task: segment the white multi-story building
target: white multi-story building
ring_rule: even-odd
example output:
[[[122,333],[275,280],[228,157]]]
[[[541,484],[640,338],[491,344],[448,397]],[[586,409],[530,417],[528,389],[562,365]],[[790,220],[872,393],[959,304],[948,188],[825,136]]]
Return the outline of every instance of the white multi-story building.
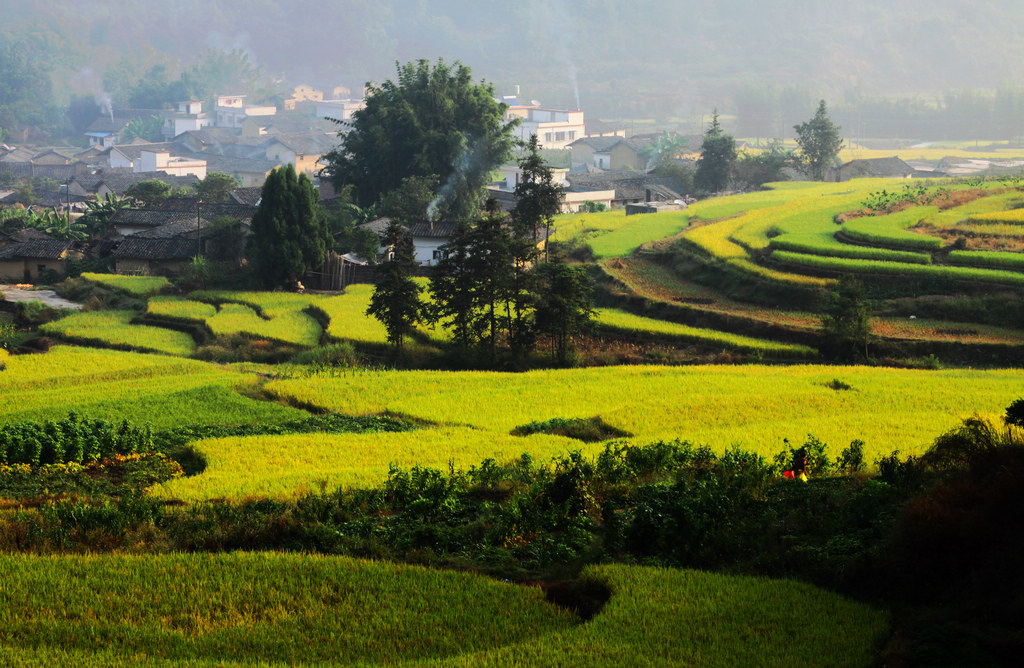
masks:
[[[248,117],[257,116],[274,116],[277,112],[277,107],[272,105],[244,105],[245,95],[216,96],[216,127],[242,128],[242,122]]]
[[[522,123],[513,131],[525,142],[532,136],[536,134],[540,148],[563,149],[576,140],[586,136],[583,110],[563,110],[544,108],[534,105],[513,105],[506,110],[506,120],[519,117]]]
[[[164,112],[163,136],[169,140],[185,132],[199,130],[213,125],[214,120],[209,114],[202,112],[202,101],[184,101],[177,104],[177,110],[172,112]]]

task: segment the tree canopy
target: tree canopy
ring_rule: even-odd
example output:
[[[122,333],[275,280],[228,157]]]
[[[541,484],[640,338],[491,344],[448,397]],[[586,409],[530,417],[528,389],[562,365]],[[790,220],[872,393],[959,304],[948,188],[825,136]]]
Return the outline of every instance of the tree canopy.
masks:
[[[296,285],[308,266],[318,266],[324,258],[327,240],[326,224],[319,208],[316,191],[310,179],[304,174],[297,175],[292,164],[288,163],[270,173],[262,189],[260,204],[252,219],[251,249],[255,273],[264,286],[270,288],[286,285]]]
[[[493,88],[485,82],[473,83],[470,69],[458,62],[450,66],[440,59],[434,66],[425,60],[398,66],[396,80],[367,85],[366,107],[354,113],[350,131],[340,133],[341,145],[326,156],[325,174],[340,188],[351,184],[355,202],[362,207],[370,206],[400,186],[407,177],[438,177],[440,188],[427,214],[465,220],[471,218],[480,210],[480,196],[492,170],[507,159],[514,144],[511,129],[516,121],[504,121],[505,105],[495,101]]]
[[[825,179],[829,165],[834,161],[843,145],[839,132],[841,128],[833,123],[827,111],[825,100],[820,100],[818,108],[813,118],[794,127],[797,136],[796,140],[799,147],[798,155],[812,179],[821,181]]]

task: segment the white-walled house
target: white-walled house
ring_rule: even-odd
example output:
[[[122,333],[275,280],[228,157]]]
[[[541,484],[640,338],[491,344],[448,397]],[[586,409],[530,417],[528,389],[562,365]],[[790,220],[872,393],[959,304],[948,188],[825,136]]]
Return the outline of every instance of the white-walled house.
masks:
[[[559,110],[530,105],[515,105],[508,108],[506,112],[506,120],[517,118],[521,119],[520,125],[513,131],[522,141],[529,141],[531,135],[536,135],[540,148],[559,149],[565,148],[571,143],[586,136],[583,110]]]
[[[207,172],[207,164],[205,160],[184,158],[171,155],[168,150],[150,150],[144,149],[140,151],[140,156],[133,166],[133,172],[154,172],[159,171],[176,176],[193,175],[200,179],[205,179]]]
[[[440,248],[448,243],[454,235],[457,228],[457,223],[425,222],[415,224],[409,227],[409,233],[413,240],[416,262],[422,266],[433,266],[444,256]]]
[[[324,118],[347,121],[352,119],[354,112],[365,108],[365,100],[359,99],[332,99],[315,102],[315,116],[318,118]]]
[[[216,97],[216,127],[241,128],[245,118],[255,116],[272,116],[277,114],[277,107],[272,105],[245,105],[245,95],[224,95]]]
[[[167,139],[171,139],[186,132],[202,130],[213,125],[213,118],[208,114],[202,111],[202,101],[191,100],[178,102],[176,111],[170,112],[164,112],[163,136]]]

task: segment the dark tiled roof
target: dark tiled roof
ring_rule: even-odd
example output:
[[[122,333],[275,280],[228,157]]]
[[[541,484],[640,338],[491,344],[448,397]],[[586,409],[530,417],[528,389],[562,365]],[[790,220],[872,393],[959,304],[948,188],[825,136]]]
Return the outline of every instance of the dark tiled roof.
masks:
[[[605,136],[603,137],[587,137],[579,139],[569,144],[570,147],[579,146],[585,146],[589,147],[596,152],[601,152],[609,150],[616,145],[626,140],[619,136]]]
[[[157,180],[167,184],[174,188],[192,187],[200,181],[195,175],[175,176],[162,171],[150,172],[136,172],[123,168],[115,168],[100,171],[96,173],[86,174],[75,177],[75,182],[88,193],[96,193],[102,184],[115,193],[122,194],[132,186],[143,181],[152,180]]]
[[[852,160],[840,166],[839,171],[853,175],[876,176],[904,176],[914,173],[915,169],[897,157],[887,157],[885,158],[863,159]]]
[[[232,202],[213,203],[207,202],[200,203],[198,198],[173,197],[166,199],[158,209],[162,211],[172,211],[190,214],[194,219],[197,214],[197,206],[199,215],[205,220],[226,216],[246,220],[251,219],[258,207]]]
[[[147,227],[156,227],[170,223],[192,221],[194,226],[194,214],[188,212],[132,209],[122,209],[115,212],[109,219],[110,224],[114,226]]]
[[[569,174],[570,190],[576,192],[584,192],[596,190],[616,190],[616,199],[629,200],[636,199],[645,201],[647,189],[651,191],[652,199],[669,200],[678,199],[683,196],[678,192],[680,185],[670,178],[648,176],[634,172],[606,172],[602,174]]]
[[[8,173],[18,178],[40,177],[51,178],[61,181],[65,181],[85,172],[89,168],[85,163],[79,162],[69,165],[36,165],[31,163],[17,162],[0,162],[0,172]]]
[[[195,238],[149,239],[132,236],[125,239],[113,252],[113,256],[118,259],[138,259],[158,261],[163,260],[180,260],[192,258],[196,255],[197,246]]]
[[[424,222],[414,224],[409,227],[409,233],[412,237],[429,238],[440,238],[445,239],[453,236],[459,225],[453,222],[440,222],[428,223]]]
[[[162,151],[168,151],[172,156],[189,158],[193,157],[190,151],[185,147],[179,144],[172,142],[162,142],[160,143],[142,143],[120,144],[113,147],[112,150],[120,152],[128,158],[133,161],[140,159],[142,152],[147,151],[157,152]]]
[[[17,230],[7,233],[11,239],[17,242],[24,242],[32,240],[43,240],[51,238],[41,230],[34,228],[24,228],[26,229]]]
[[[231,191],[231,197],[240,204],[249,205],[255,207],[261,198],[262,190],[260,185],[255,187],[248,187],[236,188]]]
[[[161,115],[162,110],[142,109],[125,109],[121,110],[116,110],[112,113],[100,113],[92,123],[86,128],[86,132],[106,132],[113,133],[120,132],[131,121],[137,118],[147,119],[155,115]]]
[[[60,259],[71,246],[71,241],[48,239],[36,239],[13,244],[0,249],[0,260],[31,259]]]
[[[278,142],[295,153],[305,155],[326,153],[338,146],[338,139],[335,133],[307,133],[275,135],[266,145]]]
[[[207,173],[214,172],[221,172],[229,174],[245,173],[252,174],[265,174],[282,164],[268,159],[261,152],[257,158],[239,157],[204,153],[201,157],[207,161]]]
[[[357,226],[360,229],[367,229],[381,236],[386,231],[391,219],[387,217],[384,217],[363,223]]]

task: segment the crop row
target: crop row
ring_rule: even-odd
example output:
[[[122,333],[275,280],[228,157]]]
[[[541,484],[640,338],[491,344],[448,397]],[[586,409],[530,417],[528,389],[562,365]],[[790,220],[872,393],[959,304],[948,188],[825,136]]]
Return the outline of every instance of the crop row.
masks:
[[[950,263],[965,266],[1003,268],[1024,271],[1024,254],[1016,252],[996,251],[970,251],[954,250],[949,253],[948,259]]]
[[[540,588],[518,586],[468,574],[344,558],[255,553],[234,553],[213,555],[1,557],[8,598],[0,611],[0,624],[5,629],[0,656],[7,664],[120,665],[143,659],[148,665],[167,666],[183,661],[201,665],[262,665],[273,664],[394,665],[416,660],[446,666],[765,665],[765,657],[785,657],[784,665],[862,666],[870,664],[889,627],[884,613],[806,584],[669,569],[609,565],[587,568],[582,577],[591,589],[612,592],[602,611],[587,624],[578,624],[572,615],[546,602]]]
[[[806,254],[849,258],[878,260],[919,264],[930,264],[932,260],[930,255],[922,253],[848,244],[836,240],[833,234],[827,232],[823,234],[787,234],[770,239],[770,247],[774,250],[784,250]]]
[[[940,249],[943,244],[942,239],[911,232],[906,229],[918,223],[921,219],[938,211],[937,207],[913,207],[893,214],[856,218],[845,223],[842,228],[843,235],[856,241],[891,248],[928,251]]]
[[[877,274],[916,277],[922,276],[952,281],[964,281],[993,283],[1024,287],[1024,274],[1016,272],[991,269],[916,264],[811,255],[779,250],[772,253],[773,261],[791,267],[825,271],[836,273]]]
[[[151,429],[133,427],[127,420],[122,420],[119,425],[102,420],[82,419],[77,413],[73,412],[61,420],[48,420],[44,423],[32,422],[10,423],[0,426],[0,464],[58,464],[68,462],[84,463],[120,455],[151,451],[153,445]]]
[[[600,326],[623,331],[672,337],[681,341],[721,346],[726,348],[769,355],[796,358],[809,358],[816,356],[816,351],[806,346],[754,338],[725,332],[701,328],[697,328],[682,324],[640,316],[618,309],[605,308],[597,310],[595,320]]]

